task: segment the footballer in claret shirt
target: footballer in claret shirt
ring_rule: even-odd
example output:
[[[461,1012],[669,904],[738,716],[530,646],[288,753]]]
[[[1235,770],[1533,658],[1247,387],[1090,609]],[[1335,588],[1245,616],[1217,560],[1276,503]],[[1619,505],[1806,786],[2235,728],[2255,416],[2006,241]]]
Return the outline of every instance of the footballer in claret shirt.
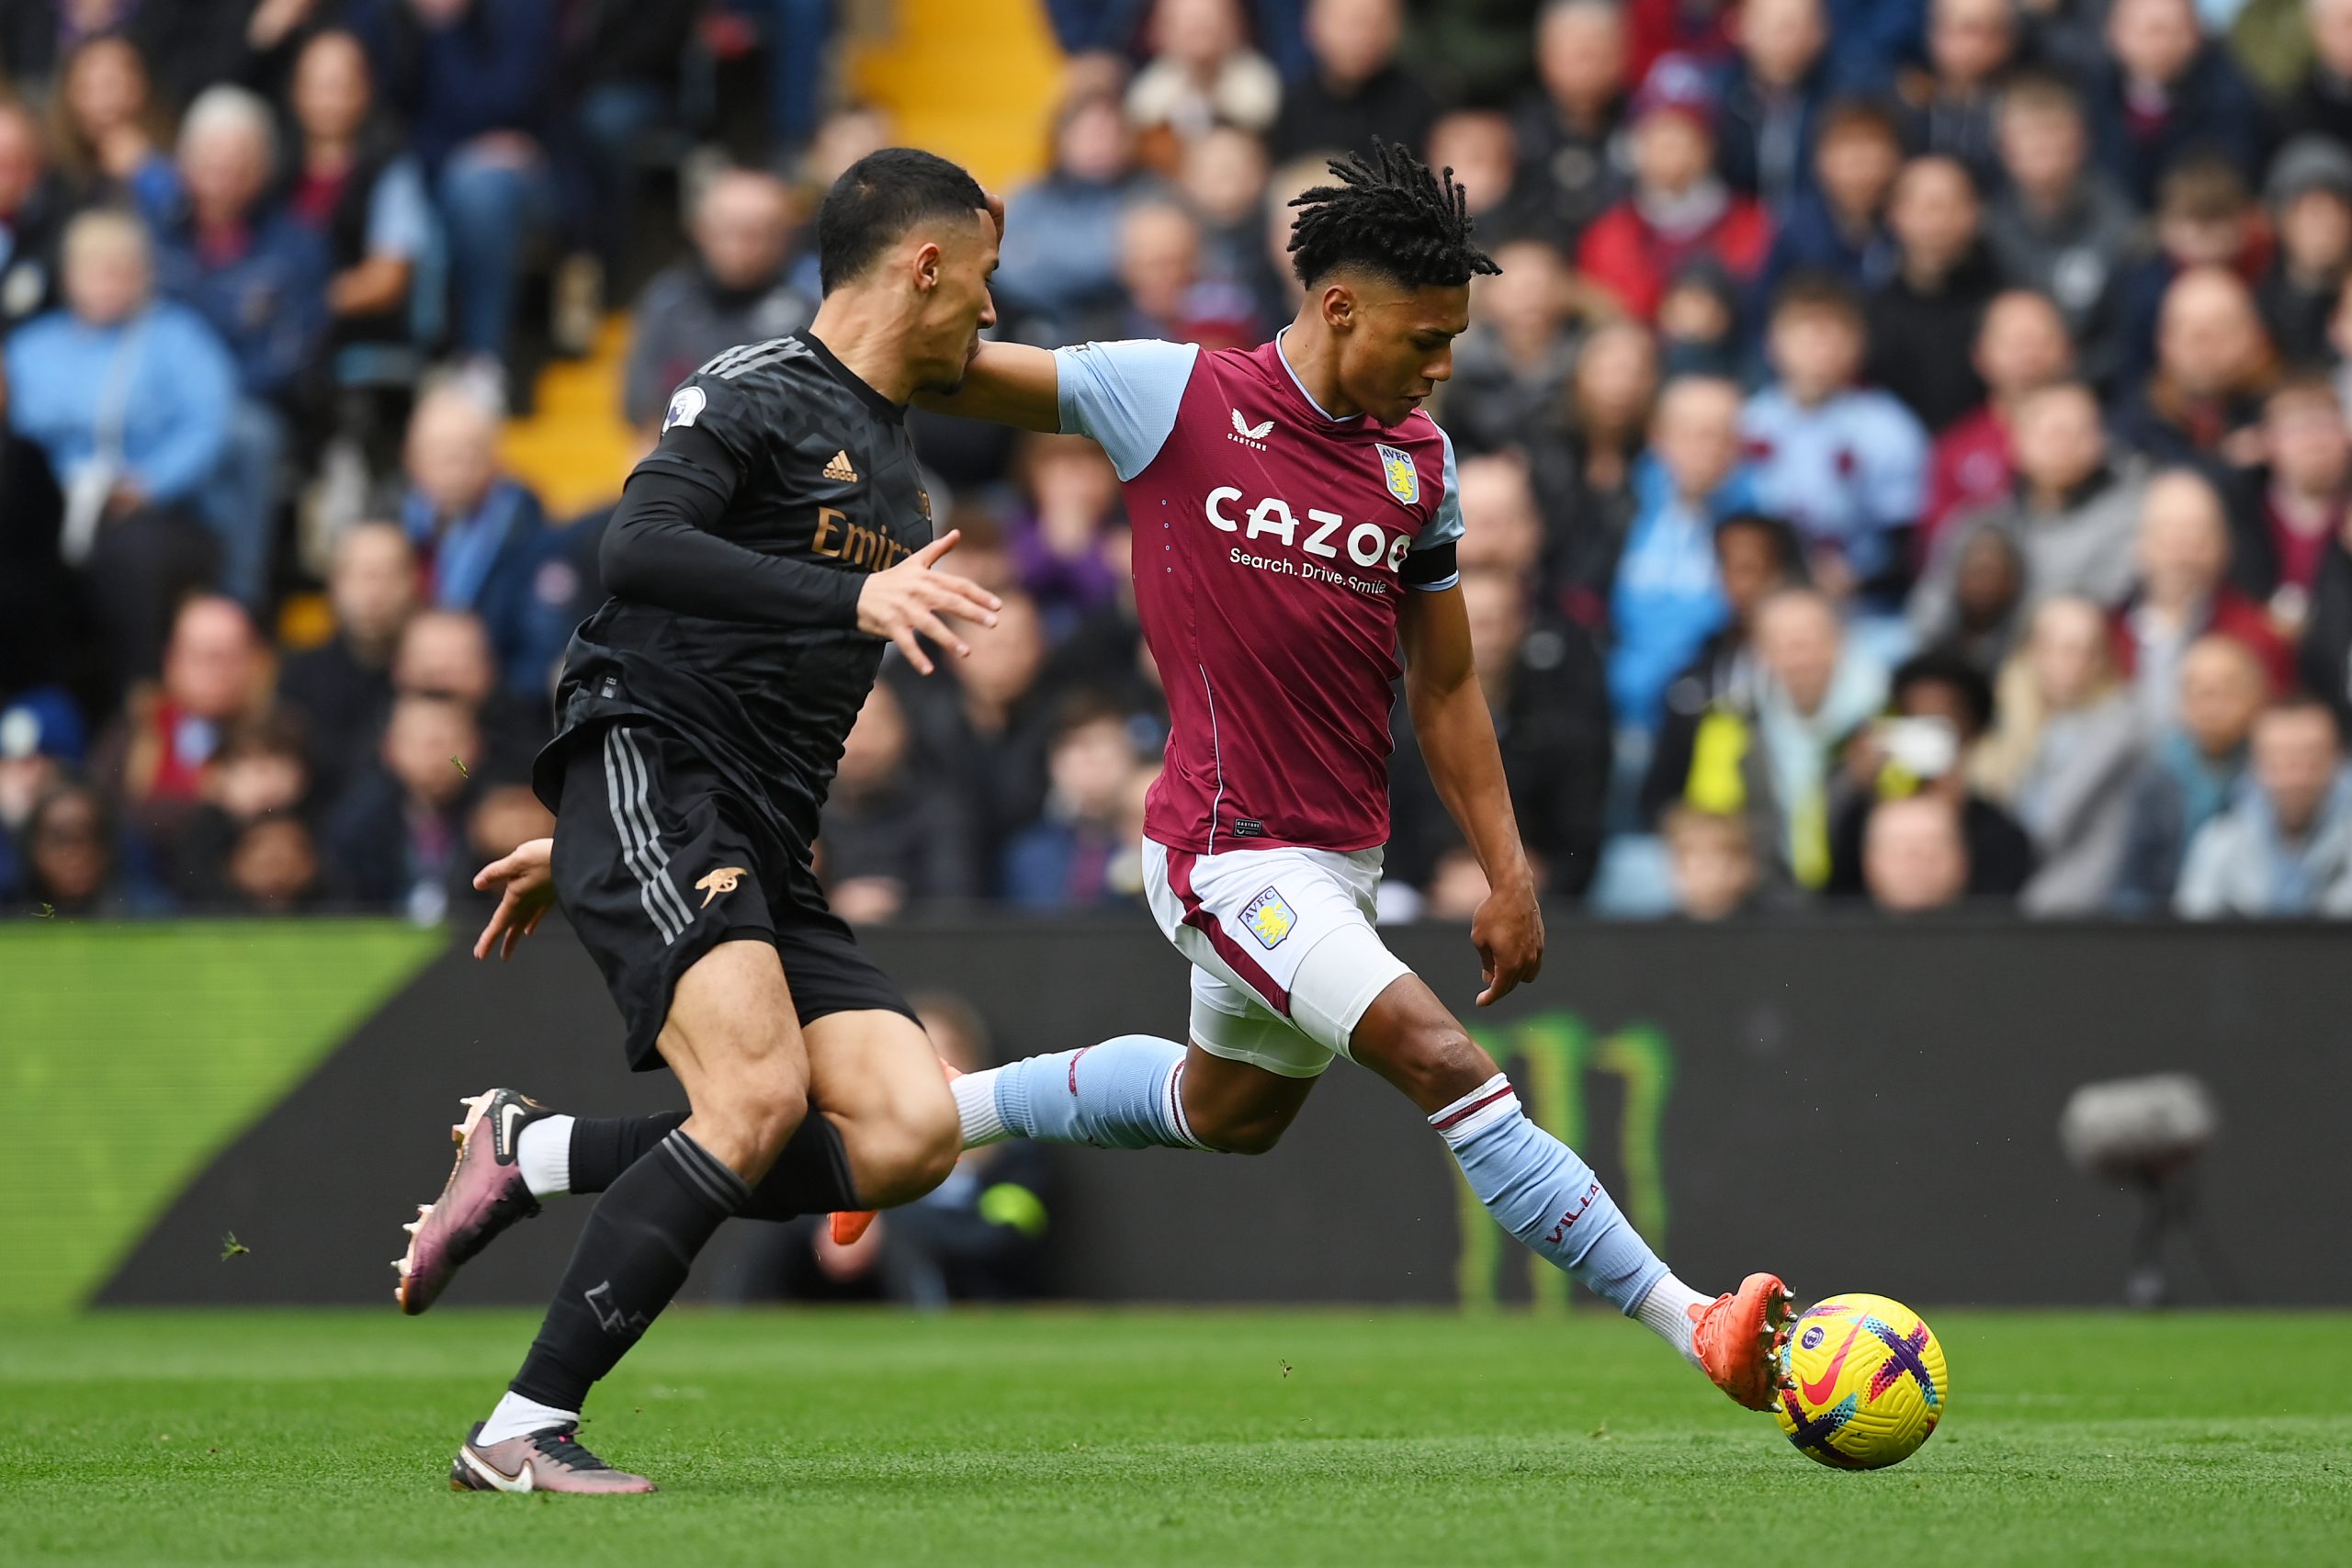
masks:
[[[946,412],[1096,439],[1124,483],[1141,626],[1167,692],[1173,728],[1144,822],[1148,897],[1162,931],[1193,965],[1189,1042],[1132,1034],[961,1077],[954,1087],[968,1146],[1012,1136],[1100,1146],[1258,1152],[1273,1146],[1335,1055],[1369,1066],[1419,1103],[1490,1213],[1520,1240],[1664,1337],[1739,1403],[1771,1409],[1792,1299],[1774,1274],[1751,1273],[1737,1292],[1711,1299],[1682,1284],[1640,1237],[1582,1159],[1527,1117],[1507,1076],[1374,930],[1374,898],[1386,837],[1390,683],[1400,673],[1431,779],[1484,867],[1491,889],[1471,925],[1489,1004],[1537,974],[1544,949],[1543,923],[1472,650],[1454,555],[1463,528],[1451,443],[1420,405],[1450,374],[1453,341],[1467,327],[1470,278],[1497,269],[1476,244],[1461,190],[1401,150],[1375,142],[1370,154],[1331,164],[1337,182],[1302,194],[1289,247],[1306,299],[1274,341],[1244,352],[1150,341],[1053,350],[986,344],[956,395],[918,400]]]

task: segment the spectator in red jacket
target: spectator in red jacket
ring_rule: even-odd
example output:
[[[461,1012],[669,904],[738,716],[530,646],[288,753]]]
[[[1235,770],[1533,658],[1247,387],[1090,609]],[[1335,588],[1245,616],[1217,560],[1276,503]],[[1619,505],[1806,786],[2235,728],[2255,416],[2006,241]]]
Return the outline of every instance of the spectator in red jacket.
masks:
[[[1668,284],[1692,261],[1713,256],[1741,284],[1753,279],[1762,268],[1770,243],[1770,220],[1758,202],[1732,191],[1714,172],[1714,100],[1697,63],[1678,55],[1660,60],[1631,106],[1634,191],[1595,221],[1579,245],[1578,264],[1589,278],[1646,322],[1654,318]]]
[[[2007,491],[2016,472],[2010,434],[2019,401],[2032,391],[2067,378],[2074,372],[2075,355],[2062,312],[2048,296],[2028,289],[2010,289],[1996,297],[1987,308],[1976,338],[1972,362],[1988,389],[1985,402],[1942,431],[1932,448],[1927,505],[1915,543],[1920,562],[1928,560],[1939,530],[1951,518],[1998,501]]]

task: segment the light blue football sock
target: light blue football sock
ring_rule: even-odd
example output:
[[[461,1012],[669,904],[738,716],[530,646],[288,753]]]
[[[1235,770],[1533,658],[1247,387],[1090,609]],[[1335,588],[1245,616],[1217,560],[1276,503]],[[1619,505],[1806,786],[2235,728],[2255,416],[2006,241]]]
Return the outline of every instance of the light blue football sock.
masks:
[[[1475,1194],[1507,1231],[1631,1317],[1668,1270],[1625,1219],[1591,1168],[1566,1145],[1527,1119],[1508,1077],[1500,1074],[1428,1119],[1449,1145]]]
[[[957,1082],[959,1103],[966,1103],[981,1089],[990,1089],[999,1135],[1110,1148],[1172,1147],[1200,1149],[1184,1121],[1181,1100],[1181,1074],[1186,1052],[1184,1044],[1157,1037],[1125,1034],[1083,1049],[1030,1057]],[[965,1117],[967,1146],[975,1143],[976,1120],[967,1108]]]

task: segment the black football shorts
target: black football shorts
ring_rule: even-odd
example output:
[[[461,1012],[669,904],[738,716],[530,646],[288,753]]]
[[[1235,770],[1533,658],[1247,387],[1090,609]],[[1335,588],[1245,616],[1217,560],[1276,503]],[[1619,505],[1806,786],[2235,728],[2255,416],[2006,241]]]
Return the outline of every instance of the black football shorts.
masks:
[[[897,987],[857,946],[847,926],[827,906],[814,874],[765,809],[728,782],[686,741],[650,720],[619,720],[571,736],[563,769],[553,861],[554,886],[561,909],[602,972],[625,1021],[629,1066],[641,1072],[662,1066],[656,1044],[679,976],[721,941],[762,940],[776,947],[801,1024],[840,1011],[878,1010],[914,1015]]]

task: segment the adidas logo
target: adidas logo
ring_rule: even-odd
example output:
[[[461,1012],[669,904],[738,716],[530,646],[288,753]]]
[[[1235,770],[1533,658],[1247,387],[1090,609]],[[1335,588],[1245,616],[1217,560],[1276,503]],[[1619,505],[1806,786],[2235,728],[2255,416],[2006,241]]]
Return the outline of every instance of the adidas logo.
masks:
[[[825,478],[835,481],[854,483],[857,481],[858,476],[845,451],[842,450],[827,464],[822,471]]]
[[[1265,439],[1272,430],[1273,421],[1270,419],[1253,425],[1247,422],[1237,407],[1230,412],[1233,429],[1231,438],[1260,451],[1266,450]]]

